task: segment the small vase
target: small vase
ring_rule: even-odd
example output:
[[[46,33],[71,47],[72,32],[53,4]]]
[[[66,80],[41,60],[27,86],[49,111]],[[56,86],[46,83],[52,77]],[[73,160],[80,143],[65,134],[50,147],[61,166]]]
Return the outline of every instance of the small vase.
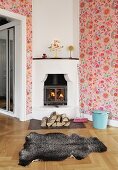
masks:
[[[55,51],[55,55],[54,58],[58,58],[57,52],[57,48]]]

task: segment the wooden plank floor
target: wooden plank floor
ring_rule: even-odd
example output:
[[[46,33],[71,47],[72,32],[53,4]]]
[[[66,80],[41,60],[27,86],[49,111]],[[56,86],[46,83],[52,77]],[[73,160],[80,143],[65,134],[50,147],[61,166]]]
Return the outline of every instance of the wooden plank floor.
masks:
[[[59,130],[52,129],[48,130],[36,130],[34,131],[40,133],[57,132],[61,132],[66,134],[70,134],[75,133],[88,137],[91,136],[95,136],[99,138],[108,148],[108,151],[104,153],[92,153],[86,158],[82,160],[78,160],[71,158],[69,158],[63,161],[57,162],[58,161],[46,162],[33,162],[28,166],[24,168],[24,167],[18,165],[18,161],[19,157],[18,154],[20,150],[21,150],[24,143],[25,136],[31,131],[26,129],[28,129],[29,121],[25,122],[21,122],[15,118],[13,118],[0,114],[0,170],[34,170],[86,170],[118,170],[118,128],[109,127],[105,130],[99,130],[93,129],[92,124],[91,122],[86,123],[86,128],[80,129],[75,129],[67,130],[69,129]]]

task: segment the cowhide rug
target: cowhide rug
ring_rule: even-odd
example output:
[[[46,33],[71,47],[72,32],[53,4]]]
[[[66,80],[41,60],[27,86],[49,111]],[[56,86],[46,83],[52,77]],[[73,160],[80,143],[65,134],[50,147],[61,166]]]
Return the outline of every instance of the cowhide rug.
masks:
[[[19,156],[19,165],[25,166],[29,164],[34,160],[53,161],[60,161],[72,156],[79,160],[83,159],[84,158],[89,154],[92,152],[103,152],[107,150],[107,148],[99,139],[95,137],[91,137],[87,138],[86,137],[82,137],[76,134],[73,134],[69,136],[61,133],[56,133],[38,134],[34,132],[33,132],[26,136],[26,141],[24,145],[24,148],[20,151]]]

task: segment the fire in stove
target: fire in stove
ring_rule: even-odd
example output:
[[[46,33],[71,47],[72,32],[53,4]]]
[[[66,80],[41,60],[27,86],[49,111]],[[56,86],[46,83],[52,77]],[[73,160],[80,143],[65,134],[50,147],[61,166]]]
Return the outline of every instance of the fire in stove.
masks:
[[[58,99],[63,101],[64,99],[64,96],[61,92],[58,98],[60,98]]]
[[[55,92],[53,92],[51,91],[49,95],[49,98],[53,98],[51,97],[55,98]]]
[[[52,89],[54,90],[49,90],[49,95],[48,99],[51,100],[56,100],[63,101],[64,99],[64,91],[61,89]]]
[[[55,75],[48,75],[48,76],[44,84],[44,105],[67,105],[67,82],[64,78],[64,77],[63,73],[62,75],[58,75],[54,74]]]
[[[53,86],[54,87],[50,86],[52,87],[46,86],[45,85],[44,97],[45,101],[44,99],[44,104],[47,105],[67,105],[67,100],[66,96],[67,92],[67,87],[65,86],[61,86],[61,88],[56,86],[55,87]]]

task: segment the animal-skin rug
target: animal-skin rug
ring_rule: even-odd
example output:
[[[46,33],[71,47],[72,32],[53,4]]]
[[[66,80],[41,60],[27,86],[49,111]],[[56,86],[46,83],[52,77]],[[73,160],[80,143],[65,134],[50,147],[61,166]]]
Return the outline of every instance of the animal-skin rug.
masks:
[[[33,132],[32,132],[28,135],[27,135],[25,139],[26,141],[24,145],[24,147],[19,153],[19,165],[25,166],[30,164],[31,162],[35,160],[52,161],[60,161],[72,156],[79,160],[80,160],[86,157],[86,156],[92,152],[102,152],[107,151],[107,147],[97,138],[96,137],[92,137],[86,138],[87,137],[82,137],[76,134],[73,134],[69,136],[61,133],[54,133],[40,134]]]

